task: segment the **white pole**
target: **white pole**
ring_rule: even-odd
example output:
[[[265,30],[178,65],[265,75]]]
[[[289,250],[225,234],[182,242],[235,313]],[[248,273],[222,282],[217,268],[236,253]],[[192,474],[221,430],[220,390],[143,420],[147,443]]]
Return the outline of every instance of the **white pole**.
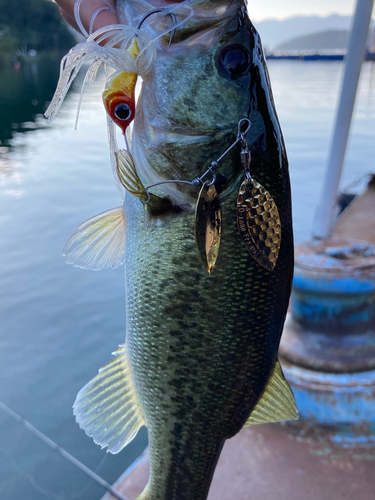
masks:
[[[336,120],[323,189],[319,204],[315,215],[313,229],[313,236],[318,238],[325,239],[329,237],[333,229],[335,220],[337,195],[347,144],[356,95],[362,64],[365,55],[366,45],[374,0],[358,0],[348,47],[348,53],[346,57],[346,64],[341,93]]]

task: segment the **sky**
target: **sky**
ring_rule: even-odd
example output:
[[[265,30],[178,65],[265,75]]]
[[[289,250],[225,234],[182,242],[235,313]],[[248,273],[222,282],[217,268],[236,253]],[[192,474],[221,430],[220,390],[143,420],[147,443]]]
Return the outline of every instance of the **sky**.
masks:
[[[352,15],[356,4],[356,0],[248,0],[248,7],[249,17],[255,21],[260,21],[266,19],[283,19],[300,15],[314,15],[327,16],[333,13],[344,15]]]

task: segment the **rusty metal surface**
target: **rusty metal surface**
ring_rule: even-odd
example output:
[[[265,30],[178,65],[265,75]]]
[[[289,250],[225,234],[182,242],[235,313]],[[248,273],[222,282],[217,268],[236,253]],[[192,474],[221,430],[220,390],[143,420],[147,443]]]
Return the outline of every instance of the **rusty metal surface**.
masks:
[[[369,328],[359,332],[338,328],[338,334],[327,337],[326,331],[314,331],[314,327],[304,328],[288,314],[279,353],[287,360],[299,366],[332,373],[352,373],[366,371],[375,369],[375,339],[374,330]]]
[[[244,429],[236,436],[226,443],[217,467],[209,495],[208,500],[350,500],[374,500],[375,484],[375,447],[358,446],[347,448],[333,443],[323,429],[318,431],[316,427],[312,429],[307,425],[303,428],[295,428],[273,424]],[[147,454],[136,467],[116,484],[119,490],[130,500],[134,500],[142,491],[147,481],[149,465]],[[111,495],[106,495],[102,500],[114,500]]]
[[[304,244],[296,247],[296,258],[295,273],[290,308],[290,314],[285,325],[281,349],[282,355],[291,362],[304,367],[331,372],[354,372],[375,369],[375,264],[375,257],[370,256],[346,260],[336,259],[323,253],[327,245]]]
[[[371,185],[365,193],[357,198],[341,216],[332,240],[305,243],[297,247],[295,273],[290,311],[284,329],[280,352],[285,374],[294,392],[302,420],[302,426],[307,421],[331,426],[335,441],[345,444],[359,442],[375,444],[375,248],[372,243],[375,238],[375,220],[368,221],[368,208],[375,205],[375,190]],[[359,241],[352,236],[366,238],[365,224],[373,234],[367,240]],[[344,234],[350,238],[341,239]]]
[[[375,267],[375,246],[365,239],[356,239],[347,235],[345,238],[337,238],[327,241],[315,240],[303,243],[296,246],[295,257],[298,268],[309,270],[310,272],[334,274],[347,273],[351,274],[364,272],[369,269]],[[365,237],[366,233],[361,236]]]
[[[375,369],[375,247],[368,242],[351,239],[335,239],[328,242],[309,242],[296,246],[295,273],[289,314],[284,330],[281,353],[287,360],[299,366],[321,371],[349,373]],[[345,218],[348,224],[351,216],[356,219],[357,215],[354,209],[360,205],[361,196],[357,205],[348,208]],[[370,189],[363,195],[368,201],[369,191],[375,203],[375,190]]]
[[[355,373],[329,373],[311,370],[288,363],[281,358],[285,375],[293,390],[296,400],[300,415],[300,420],[295,426],[305,426],[307,421],[312,425],[329,425],[332,430],[332,439],[345,444],[361,442],[375,445],[375,370]]]

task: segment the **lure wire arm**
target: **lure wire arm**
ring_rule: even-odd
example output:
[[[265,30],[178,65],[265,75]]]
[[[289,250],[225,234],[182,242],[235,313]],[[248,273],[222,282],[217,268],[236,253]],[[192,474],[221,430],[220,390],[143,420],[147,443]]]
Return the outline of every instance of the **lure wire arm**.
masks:
[[[196,178],[193,182],[196,181],[202,183],[202,179],[210,172],[213,173],[214,170],[216,170],[220,161],[241,141],[241,146],[244,150],[243,144],[247,145],[245,137],[250,129],[251,125],[250,119],[244,118],[239,121],[238,126],[238,132],[236,140],[217,160],[212,162],[211,165],[201,177]],[[242,129],[243,123],[247,123],[247,127],[243,132]],[[208,185],[212,185],[215,181],[216,176],[213,174],[214,176],[213,180]]]
[[[147,195],[147,201],[140,201],[145,205],[150,202],[150,196],[149,189],[163,184],[178,183],[187,184],[193,186],[198,186],[203,183],[203,179],[210,173],[213,175],[212,180],[206,185],[210,186],[214,184],[216,180],[216,174],[214,173],[217,168],[220,161],[241,141],[241,162],[244,167],[246,177],[250,176],[250,168],[249,168],[251,156],[247,148],[246,135],[250,129],[251,123],[249,119],[243,117],[238,124],[238,133],[235,142],[215,161],[213,161],[206,171],[199,177],[197,177],[191,181],[177,180],[170,180],[162,181],[148,186],[144,189]],[[241,130],[245,122],[247,124],[247,128],[243,131]],[[162,9],[156,9],[154,10],[162,11]]]

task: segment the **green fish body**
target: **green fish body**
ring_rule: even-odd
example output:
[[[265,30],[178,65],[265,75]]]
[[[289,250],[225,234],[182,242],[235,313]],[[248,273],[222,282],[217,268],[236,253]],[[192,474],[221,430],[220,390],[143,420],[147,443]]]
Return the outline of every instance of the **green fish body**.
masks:
[[[110,216],[94,218],[83,229],[95,227],[95,231],[126,226],[123,256],[117,260],[125,260],[126,290],[126,342],[115,354],[115,358],[78,395],[74,409],[78,422],[95,441],[116,453],[132,439],[143,424],[148,428],[151,469],[149,482],[139,500],[206,500],[216,464],[225,440],[235,435],[244,425],[295,418],[297,414],[292,394],[282,374],[277,354],[290,294],[293,268],[293,245],[290,186],[285,148],[276,113],[259,36],[247,16],[242,1],[232,2],[199,0],[190,2],[195,16],[177,32],[169,48],[167,39],[159,39],[154,67],[144,81],[134,126],[133,151],[136,167],[144,185],[171,179],[191,180],[198,176],[236,140],[238,121],[247,116],[252,123],[246,140],[252,155],[251,174],[272,196],[278,208],[281,226],[281,246],[275,269],[271,271],[260,265],[248,252],[240,236],[236,220],[236,200],[244,177],[237,145],[220,164],[222,232],[219,254],[213,272],[209,275],[199,259],[194,230],[194,209],[200,188],[178,184],[166,184],[150,189],[155,194],[169,198],[176,208],[159,216],[150,215],[136,197],[127,194],[123,208],[110,212]],[[129,2],[134,12],[144,13],[146,2]],[[125,2],[118,0],[117,5],[121,19]]]

